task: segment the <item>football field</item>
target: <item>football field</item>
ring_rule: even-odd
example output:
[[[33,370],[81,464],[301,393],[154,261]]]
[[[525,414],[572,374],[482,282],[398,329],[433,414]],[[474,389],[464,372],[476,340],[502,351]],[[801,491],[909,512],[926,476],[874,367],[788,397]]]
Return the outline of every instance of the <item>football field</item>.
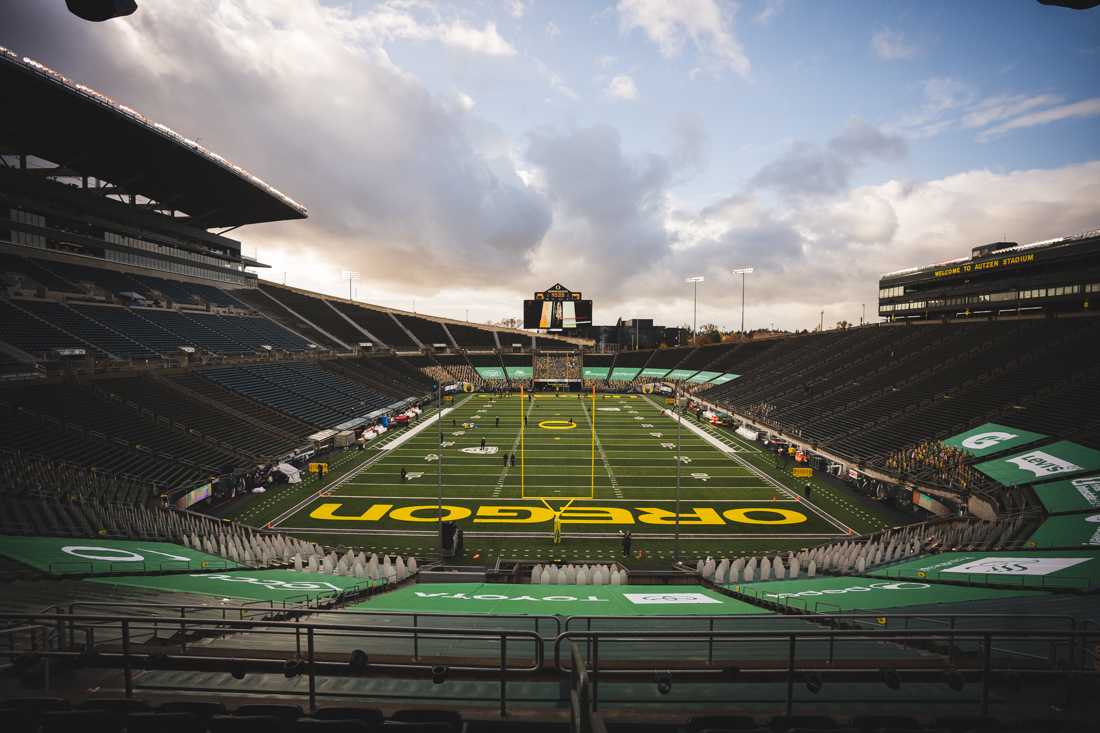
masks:
[[[677,528],[676,485],[679,474],[679,535],[685,539],[751,538],[816,541],[850,533],[850,527],[743,457],[759,449],[728,433],[685,419],[680,426],[662,396],[647,395],[590,395],[539,393],[521,400],[518,395],[474,394],[457,396],[452,406],[380,441],[363,463],[273,519],[272,526],[289,532],[435,537],[440,516],[463,527],[467,543],[477,538],[550,540],[557,522],[563,538],[616,538],[621,530],[656,540],[672,539]]]

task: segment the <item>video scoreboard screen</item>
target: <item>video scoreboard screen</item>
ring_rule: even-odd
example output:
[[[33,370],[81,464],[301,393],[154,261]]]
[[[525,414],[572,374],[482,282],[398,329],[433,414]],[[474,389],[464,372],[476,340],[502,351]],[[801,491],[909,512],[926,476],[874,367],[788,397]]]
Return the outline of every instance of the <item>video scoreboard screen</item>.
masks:
[[[582,299],[582,293],[571,291],[558,283],[551,288],[534,293],[534,299],[524,301],[524,328],[548,331],[567,331],[591,325],[592,319],[592,301]]]

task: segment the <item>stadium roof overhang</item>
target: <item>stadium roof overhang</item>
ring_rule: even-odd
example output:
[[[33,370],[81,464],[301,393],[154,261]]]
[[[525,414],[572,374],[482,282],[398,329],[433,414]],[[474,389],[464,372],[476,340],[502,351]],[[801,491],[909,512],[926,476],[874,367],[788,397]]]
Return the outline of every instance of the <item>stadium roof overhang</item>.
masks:
[[[307,217],[305,207],[239,167],[190,140],[124,106],[37,63],[0,47],[0,107],[7,112],[0,116],[0,140],[6,148],[0,152],[33,155],[58,164],[58,175],[90,176],[112,182],[114,190],[140,195],[187,215],[191,224],[205,229]]]

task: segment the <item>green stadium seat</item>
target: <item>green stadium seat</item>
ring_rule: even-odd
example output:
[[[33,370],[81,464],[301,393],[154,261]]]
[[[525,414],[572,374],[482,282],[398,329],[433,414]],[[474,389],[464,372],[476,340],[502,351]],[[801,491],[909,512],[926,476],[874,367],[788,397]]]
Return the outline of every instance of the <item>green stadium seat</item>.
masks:
[[[126,718],[126,733],[205,733],[207,726],[206,720],[190,713],[170,713],[159,712],[155,713],[133,713]]]
[[[179,700],[166,702],[159,706],[158,711],[165,713],[186,713],[194,715],[205,721],[216,715],[224,715],[228,714],[227,708],[223,703],[205,700]]]
[[[375,726],[363,721],[355,720],[322,720],[310,718],[302,718],[297,721],[294,729],[296,733],[369,733],[382,730],[382,726]]]
[[[396,711],[389,720],[398,723],[420,723],[443,724],[458,732],[462,728],[463,720],[461,715],[458,711],[422,709],[409,709]]]
[[[120,733],[123,729],[123,722],[113,713],[101,710],[82,709],[73,710],[46,712],[41,717],[41,733]]]
[[[381,710],[373,708],[341,707],[327,707],[318,709],[313,713],[312,717],[319,720],[352,720],[364,722],[374,727],[380,727],[384,722],[384,716]]]
[[[907,716],[875,715],[873,716],[860,716],[852,719],[851,726],[863,733],[882,729],[905,730],[917,730],[921,727],[919,721]]]
[[[994,730],[1001,727],[1000,723],[994,718],[981,716],[947,716],[936,719],[935,723],[936,727],[941,728],[951,733],[976,733],[980,731]]]
[[[817,715],[793,715],[791,716],[778,716],[772,719],[770,727],[773,733],[792,733],[797,730],[826,731],[836,729],[840,727],[836,721],[830,717]]]
[[[693,717],[689,722],[687,728],[688,733],[694,733],[709,729],[735,730],[740,731],[755,730],[758,726],[753,718],[745,716],[709,715]]]
[[[218,715],[212,717],[209,722],[209,733],[273,733],[281,729],[283,722],[279,717],[263,715]]]

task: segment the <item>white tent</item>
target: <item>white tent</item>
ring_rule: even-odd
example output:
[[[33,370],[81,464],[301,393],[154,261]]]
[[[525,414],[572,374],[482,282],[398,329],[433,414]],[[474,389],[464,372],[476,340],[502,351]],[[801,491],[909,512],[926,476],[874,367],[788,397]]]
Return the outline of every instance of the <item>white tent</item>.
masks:
[[[277,465],[276,470],[277,470],[287,476],[289,483],[294,484],[301,482],[300,470],[289,464],[284,462]]]

